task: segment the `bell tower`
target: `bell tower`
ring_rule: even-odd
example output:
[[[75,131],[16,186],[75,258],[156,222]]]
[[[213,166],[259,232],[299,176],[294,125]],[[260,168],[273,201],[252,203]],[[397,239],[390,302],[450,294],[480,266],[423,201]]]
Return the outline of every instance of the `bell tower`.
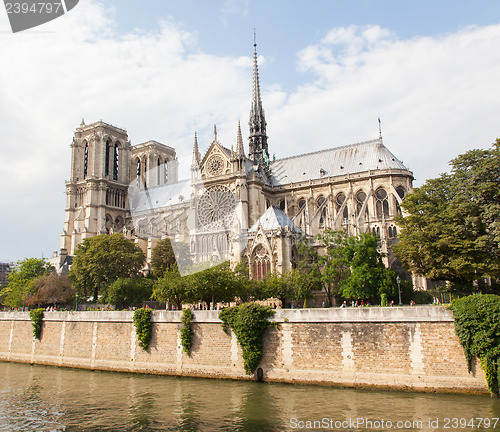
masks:
[[[70,180],[66,182],[66,192],[67,196],[66,213],[63,232],[61,236],[61,249],[65,249],[70,255],[74,254],[77,245],[86,238],[101,234],[123,231],[128,213],[127,193],[130,179],[130,161],[131,147],[126,131],[101,121],[86,125],[83,120],[76,130],[71,144],[72,156]]]

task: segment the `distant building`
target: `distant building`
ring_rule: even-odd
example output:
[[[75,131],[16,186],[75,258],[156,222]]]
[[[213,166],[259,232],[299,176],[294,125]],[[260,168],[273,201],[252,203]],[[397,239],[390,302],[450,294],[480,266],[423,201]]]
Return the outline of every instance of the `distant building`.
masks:
[[[8,276],[13,269],[15,265],[13,262],[9,262],[11,263],[0,263],[0,288],[1,288],[5,287],[8,283]]]
[[[66,215],[60,248],[73,256],[77,245],[85,239],[103,233],[121,232],[141,246],[149,258],[158,239],[166,236],[189,245],[192,259],[199,262],[229,259],[233,262],[246,261],[254,278],[261,279],[272,271],[283,272],[295,267],[298,259],[297,242],[303,236],[312,236],[326,229],[345,230],[350,236],[373,231],[378,237],[380,250],[387,256],[386,264],[391,267],[398,266],[390,248],[397,240],[398,228],[394,221],[403,199],[412,189],[413,173],[385,147],[381,134],[373,140],[280,159],[270,156],[266,131],[267,124],[261,98],[256,50],[254,54],[253,87],[249,125],[248,154],[245,149],[241,128],[238,124],[234,142],[228,148],[219,143],[215,126],[214,138],[205,154],[200,153],[195,133],[190,178],[179,181],[175,148],[153,141],[132,146],[126,131],[101,121],[87,125],[83,121],[73,137],[71,175],[66,184],[67,196]],[[302,148],[307,149],[309,144],[305,141]]]

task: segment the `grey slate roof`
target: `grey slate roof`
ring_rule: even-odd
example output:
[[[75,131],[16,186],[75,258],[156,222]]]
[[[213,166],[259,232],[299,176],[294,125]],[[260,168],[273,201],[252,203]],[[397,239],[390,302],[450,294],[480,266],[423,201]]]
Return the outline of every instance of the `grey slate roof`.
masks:
[[[261,225],[264,231],[273,230],[281,228],[289,227],[290,231],[301,233],[301,231],[285,213],[280,209],[271,205],[266,211],[249,230],[248,233],[255,232],[258,230],[259,225]]]
[[[276,160],[271,165],[273,186],[277,186],[292,183],[328,177],[338,176],[376,170],[396,169],[407,170],[403,163],[394,156],[383,144],[381,139],[374,140],[325,150]]]
[[[152,209],[189,202],[190,201],[191,189],[190,180],[183,180],[179,182],[162,186],[151,188],[147,190],[141,190],[136,193],[129,193],[131,212],[139,212]]]

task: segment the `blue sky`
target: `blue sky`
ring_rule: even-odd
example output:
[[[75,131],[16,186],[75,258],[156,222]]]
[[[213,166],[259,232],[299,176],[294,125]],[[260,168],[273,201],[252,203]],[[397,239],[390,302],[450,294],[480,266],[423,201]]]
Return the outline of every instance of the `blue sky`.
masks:
[[[500,1],[291,1],[187,0],[181,1],[81,0],[77,7],[61,18],[31,30],[12,35],[5,12],[0,11],[0,48],[3,56],[0,71],[0,182],[2,186],[0,218],[0,261],[51,255],[58,247],[64,219],[65,182],[70,176],[70,141],[82,118],[88,123],[101,119],[126,129],[133,145],[152,138],[176,148],[182,177],[187,177],[195,130],[203,152],[212,140],[213,123],[217,124],[220,142],[229,148],[235,141],[238,119],[245,135],[251,97],[253,32],[256,28],[263,102],[267,117],[270,151],[278,158],[377,138],[380,115],[385,145],[414,172],[416,186],[448,169],[448,160],[472,148],[488,147],[500,133]]]

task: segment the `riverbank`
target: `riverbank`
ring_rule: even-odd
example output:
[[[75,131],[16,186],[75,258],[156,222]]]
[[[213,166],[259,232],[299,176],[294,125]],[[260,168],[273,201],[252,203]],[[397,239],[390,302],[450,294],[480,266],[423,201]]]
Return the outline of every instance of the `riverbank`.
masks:
[[[265,381],[317,384],[334,386],[465,393],[487,393],[484,374],[476,360],[469,374],[464,353],[456,335],[451,311],[440,306],[381,308],[279,309],[272,320],[277,324],[268,328],[264,337],[264,353],[259,367]],[[245,380],[255,379],[244,374],[241,350],[233,333],[226,334],[222,328],[217,311],[195,311],[192,326],[194,334],[190,356],[183,352],[180,340],[180,311],[154,311],[152,315],[153,331],[150,346],[145,352],[138,345],[133,322],[133,311],[102,312],[45,312],[41,341],[33,339],[31,322],[27,312],[0,312],[0,360],[5,361],[99,370],[120,371],[155,374]]]

